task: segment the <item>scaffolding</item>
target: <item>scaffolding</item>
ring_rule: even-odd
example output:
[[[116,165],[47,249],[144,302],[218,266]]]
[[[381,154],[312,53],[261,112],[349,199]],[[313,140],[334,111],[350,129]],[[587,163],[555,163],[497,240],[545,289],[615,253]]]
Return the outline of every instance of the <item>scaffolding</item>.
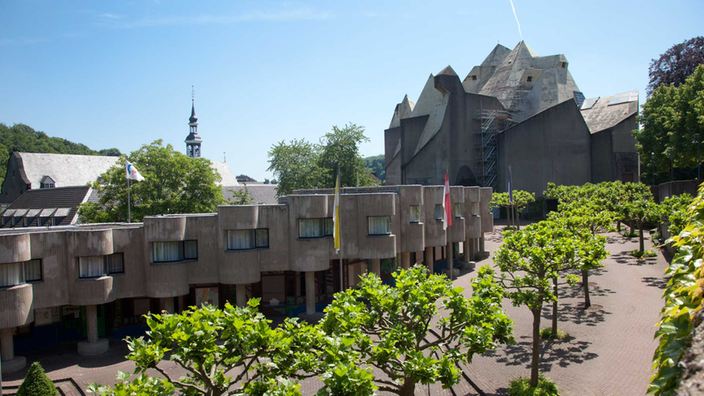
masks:
[[[478,125],[474,132],[477,139],[475,139],[475,161],[479,172],[478,183],[484,187],[492,187],[496,192],[498,184],[498,134],[514,124],[511,111],[497,110],[486,110],[482,109],[475,112],[474,119]]]

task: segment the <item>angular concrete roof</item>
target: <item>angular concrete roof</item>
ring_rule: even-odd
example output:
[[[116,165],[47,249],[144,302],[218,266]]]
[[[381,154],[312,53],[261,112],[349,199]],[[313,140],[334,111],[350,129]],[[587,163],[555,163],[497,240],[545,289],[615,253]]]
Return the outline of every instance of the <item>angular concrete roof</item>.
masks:
[[[441,128],[449,99],[450,94],[444,94],[435,88],[434,79],[434,75],[430,74],[414,108],[411,116],[415,117],[427,115],[428,119],[422,132],[420,138],[414,151],[414,155],[420,151]]]
[[[409,99],[408,95],[406,94],[403,99],[396,107],[390,124],[389,129],[401,126],[400,125],[400,120],[406,118],[410,117],[412,113],[415,106],[415,103]]]
[[[581,113],[585,120],[592,134],[613,127],[638,112],[639,91],[637,90],[617,94],[609,97],[591,98],[586,100],[582,107]]]
[[[519,121],[573,97],[575,92],[579,90],[567,67],[568,63],[564,55],[557,55],[541,57],[525,42],[521,40],[511,52],[506,54],[503,46],[497,46],[482,64],[472,70],[463,83],[466,91],[498,98],[506,108],[519,112],[517,116]],[[478,74],[482,76],[477,80]]]
[[[33,153],[17,152],[15,154],[20,157],[27,182],[31,184],[30,188],[34,189],[38,189],[44,176],[50,176],[55,182],[55,187],[84,186],[97,180],[100,175],[105,172],[119,160],[120,157],[61,154]]]
[[[229,166],[226,162],[221,162],[211,161],[211,167],[215,170],[220,174],[222,179],[219,185],[227,187],[228,186],[239,186],[240,184],[236,179],[235,175],[232,172]]]

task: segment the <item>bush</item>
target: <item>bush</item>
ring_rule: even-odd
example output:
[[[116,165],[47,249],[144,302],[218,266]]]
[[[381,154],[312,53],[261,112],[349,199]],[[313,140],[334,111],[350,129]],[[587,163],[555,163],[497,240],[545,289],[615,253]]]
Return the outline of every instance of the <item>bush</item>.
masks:
[[[653,243],[658,243],[661,239],[660,233],[656,231],[651,233],[651,239]]]
[[[560,395],[556,384],[548,379],[544,378],[542,375],[539,379],[537,387],[534,388],[530,387],[530,379],[528,378],[520,377],[511,381],[509,386],[508,393],[511,396],[553,396]]]
[[[622,237],[630,238],[639,236],[640,235],[636,232],[633,232],[627,231],[622,234],[624,236]]]
[[[17,396],[39,396],[56,395],[57,391],[52,381],[48,378],[39,362],[34,362],[30,367],[23,382],[17,392]]]
[[[540,330],[540,338],[545,340],[546,339],[550,339],[562,341],[567,339],[570,337],[569,334],[563,331],[558,329],[557,331],[557,335],[552,334],[552,328],[544,328]]]

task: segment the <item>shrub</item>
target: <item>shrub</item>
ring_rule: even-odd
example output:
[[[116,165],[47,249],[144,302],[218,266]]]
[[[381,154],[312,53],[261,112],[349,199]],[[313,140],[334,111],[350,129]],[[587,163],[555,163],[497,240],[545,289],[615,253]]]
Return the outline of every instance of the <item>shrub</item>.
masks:
[[[528,378],[520,377],[511,381],[509,386],[508,393],[511,396],[553,396],[560,395],[557,385],[549,379],[545,378],[541,376],[538,382],[538,386],[534,388],[530,387],[530,379]]]
[[[647,250],[643,252],[642,252],[638,250],[635,250],[631,252],[632,256],[637,258],[639,259],[644,257],[648,258],[657,256],[657,253],[651,250]]]
[[[651,233],[651,239],[654,244],[659,242],[661,238],[660,233],[656,231]]]
[[[17,392],[17,396],[41,396],[56,395],[57,391],[52,381],[48,378],[39,362],[34,362],[30,367],[23,382]]]
[[[557,335],[552,334],[552,328],[544,328],[540,330],[540,338],[543,339],[552,339],[562,341],[567,339],[570,337],[569,334],[563,331],[558,329],[557,331]]]
[[[627,231],[622,234],[622,236],[628,238],[637,237],[639,234],[637,232],[633,232]]]

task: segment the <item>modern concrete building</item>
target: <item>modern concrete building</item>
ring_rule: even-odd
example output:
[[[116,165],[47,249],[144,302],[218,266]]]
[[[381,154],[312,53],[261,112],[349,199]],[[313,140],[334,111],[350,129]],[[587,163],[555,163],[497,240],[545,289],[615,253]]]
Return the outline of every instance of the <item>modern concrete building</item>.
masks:
[[[442,227],[443,186],[404,185],[343,189],[341,197],[341,235],[343,259],[333,250],[332,221],[334,196],[330,190],[297,191],[272,205],[220,206],[217,213],[147,217],[142,224],[100,224],[0,230],[0,327],[3,371],[17,370],[26,363],[14,354],[34,348],[46,348],[66,340],[79,340],[78,351],[82,354],[100,354],[108,349],[107,336],[120,339],[127,335],[142,334],[145,328],[142,314],[163,310],[171,312],[207,302],[218,306],[229,300],[242,306],[251,297],[262,298],[261,309],[269,315],[313,315],[331,301],[335,292],[356,285],[361,274],[371,270],[389,283],[396,266],[408,267],[413,263],[423,263],[434,271],[446,270],[448,262],[457,264],[460,253],[467,262],[483,249],[483,234],[492,230],[493,222],[488,210],[491,188],[451,186],[453,223],[445,233]]]
[[[507,184],[507,170],[511,165],[513,187],[542,195],[548,182],[571,185],[610,180],[639,181],[638,157],[631,131],[637,128],[638,92],[634,91],[603,98],[585,99],[569,72],[569,64],[564,55],[540,57],[523,41],[512,50],[498,44],[480,66],[474,67],[462,82],[450,65],[435,76],[431,73],[415,105],[407,96],[396,107],[389,127],[385,132],[385,155],[387,184],[441,184],[447,170],[452,185],[493,187],[495,191],[505,191]]]

